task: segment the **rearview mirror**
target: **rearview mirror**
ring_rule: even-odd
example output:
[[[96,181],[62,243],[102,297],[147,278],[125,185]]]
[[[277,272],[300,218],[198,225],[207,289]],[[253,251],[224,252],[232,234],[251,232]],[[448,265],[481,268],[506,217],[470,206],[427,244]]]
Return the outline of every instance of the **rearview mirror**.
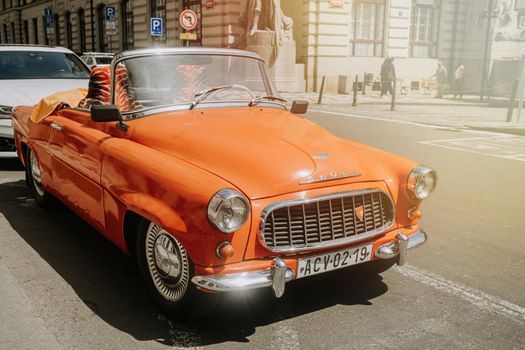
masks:
[[[293,100],[292,106],[290,112],[296,114],[304,114],[307,112],[308,108],[309,102],[304,100],[295,100],[294,102]]]
[[[122,117],[119,108],[115,105],[91,105],[91,117],[92,121],[97,122],[104,122],[121,121]]]

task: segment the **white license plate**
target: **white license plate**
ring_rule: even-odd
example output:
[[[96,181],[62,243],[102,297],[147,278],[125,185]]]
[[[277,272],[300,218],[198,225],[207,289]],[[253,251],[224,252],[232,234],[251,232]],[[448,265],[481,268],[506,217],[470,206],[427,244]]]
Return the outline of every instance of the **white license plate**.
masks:
[[[298,266],[297,278],[301,278],[343,268],[354,265],[366,262],[371,260],[372,244],[370,244],[365,246],[357,247],[339,251],[322,255],[315,256],[303,259],[299,259]]]

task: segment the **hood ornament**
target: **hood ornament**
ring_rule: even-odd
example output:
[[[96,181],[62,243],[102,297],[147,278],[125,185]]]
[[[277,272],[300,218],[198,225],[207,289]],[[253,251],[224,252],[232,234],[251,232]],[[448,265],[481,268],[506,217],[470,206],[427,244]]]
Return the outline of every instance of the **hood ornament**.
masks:
[[[328,174],[314,175],[309,176],[305,178],[302,182],[298,183],[301,185],[306,185],[316,183],[338,180],[346,178],[358,177],[362,175],[361,174],[355,171],[349,172],[345,171],[339,172],[335,171]]]

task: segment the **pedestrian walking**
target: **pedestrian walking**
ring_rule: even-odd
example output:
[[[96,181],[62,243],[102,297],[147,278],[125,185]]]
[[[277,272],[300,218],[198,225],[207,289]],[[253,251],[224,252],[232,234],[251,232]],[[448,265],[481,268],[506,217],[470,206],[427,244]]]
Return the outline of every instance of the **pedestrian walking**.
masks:
[[[394,58],[386,58],[382,65],[380,74],[381,78],[381,93],[380,97],[382,97],[390,92],[391,96],[393,93],[393,84],[396,79],[396,75],[394,63],[393,64]]]
[[[454,75],[455,82],[454,83],[454,96],[455,100],[458,95],[461,100],[463,97],[464,86],[465,74],[465,68],[463,64],[460,64],[456,69]]]
[[[446,86],[447,80],[447,69],[446,69],[441,61],[440,62],[439,60],[438,65],[436,72],[430,79],[436,78],[437,88],[437,93],[436,98],[443,98],[443,94]]]

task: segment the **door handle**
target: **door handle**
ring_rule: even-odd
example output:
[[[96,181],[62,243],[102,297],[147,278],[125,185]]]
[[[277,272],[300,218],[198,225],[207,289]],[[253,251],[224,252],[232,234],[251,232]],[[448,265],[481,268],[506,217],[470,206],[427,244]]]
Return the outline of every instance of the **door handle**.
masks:
[[[55,130],[58,132],[62,132],[62,128],[63,129],[61,125],[55,122],[52,122],[50,126]]]

